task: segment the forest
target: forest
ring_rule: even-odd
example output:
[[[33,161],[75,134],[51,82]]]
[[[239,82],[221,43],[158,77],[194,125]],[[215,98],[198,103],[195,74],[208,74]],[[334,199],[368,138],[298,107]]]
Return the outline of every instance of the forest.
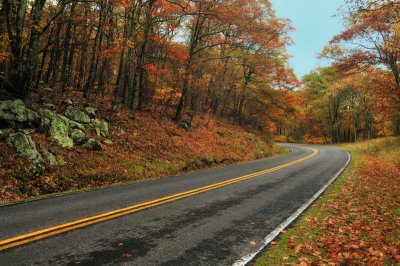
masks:
[[[400,23],[400,3],[393,1],[349,0],[338,12],[345,29],[333,38],[318,56],[331,63],[314,70],[302,77],[297,77],[289,62],[288,47],[294,44],[290,36],[295,29],[289,19],[278,17],[271,2],[267,0],[102,0],[86,1],[64,0],[54,1],[2,0],[0,8],[0,139],[4,140],[2,149],[14,148],[20,156],[34,162],[34,170],[21,166],[27,176],[43,174],[44,164],[69,165],[68,169],[75,169],[75,176],[112,175],[112,171],[126,170],[119,175],[131,178],[169,173],[222,162],[240,161],[246,158],[258,158],[268,149],[259,147],[258,141],[273,146],[273,141],[322,144],[348,142],[400,135]],[[83,155],[95,158],[92,165],[78,171],[81,166],[71,164],[72,152],[57,151],[58,146],[71,148],[75,145],[77,150],[67,150],[83,154],[86,150],[112,150],[115,154],[113,164],[120,165],[125,151],[128,157],[140,154],[145,159],[131,158],[131,162],[144,164],[132,172],[123,167],[111,168],[107,174],[98,174],[111,160],[98,153]],[[186,161],[191,160],[188,166],[153,171],[148,169],[156,158],[172,156],[173,150],[179,147],[181,156],[188,145]],[[4,175],[15,174],[10,157],[11,150],[6,150],[2,167]],[[237,144],[223,128],[234,131],[239,127]],[[196,151],[204,151],[202,162],[194,162]],[[25,147],[17,148],[22,139],[33,153],[24,153]],[[35,142],[43,148],[46,160],[36,150]],[[256,137],[247,138],[242,130],[252,132]],[[222,155],[223,145],[227,145],[232,149]],[[216,141],[220,138],[230,138],[226,143]],[[242,148],[253,143],[256,148]],[[182,138],[182,142],[176,142],[175,136]],[[160,148],[159,141],[169,147]]]
[[[8,89],[16,97],[26,98],[36,93],[44,86],[54,88],[53,94],[64,96],[72,92],[79,92],[86,102],[104,102],[111,109],[121,105],[132,111],[151,111],[172,118],[178,122],[183,119],[189,121],[199,112],[224,117],[262,129],[277,117],[269,117],[270,110],[281,110],[287,107],[281,97],[297,83],[292,72],[286,65],[285,47],[290,41],[287,35],[291,28],[288,20],[276,18],[269,1],[128,1],[116,0],[94,1],[63,1],[2,1],[1,46],[2,87]]]
[[[162,118],[170,118],[178,122],[190,123],[197,114],[207,114],[213,117],[225,118],[273,135],[284,135],[286,140],[325,143],[347,142],[400,133],[399,97],[399,4],[395,1],[350,1],[342,14],[346,30],[333,39],[319,56],[332,59],[332,66],[316,69],[298,81],[289,65],[286,47],[292,43],[289,34],[293,29],[289,20],[276,17],[270,2],[266,0],[236,1],[204,0],[187,1],[141,0],[132,1],[116,0],[82,1],[65,0],[55,1],[5,1],[1,3],[0,53],[1,85],[4,94],[23,99],[30,99],[46,88],[44,93],[54,101],[75,96],[87,103],[100,104],[111,111],[123,107],[133,112],[151,112]]]
[[[317,56],[321,64],[309,67],[301,77],[289,49],[295,46],[296,19],[281,17],[276,0],[0,0],[0,218],[0,264],[107,264],[152,265],[231,265],[244,265],[249,262],[253,265],[399,265],[400,255],[400,0],[328,0],[343,5],[333,14],[342,24],[342,30],[321,46]],[[320,0],[307,0],[297,12],[313,18]],[[314,40],[304,35],[305,41],[311,44]]]

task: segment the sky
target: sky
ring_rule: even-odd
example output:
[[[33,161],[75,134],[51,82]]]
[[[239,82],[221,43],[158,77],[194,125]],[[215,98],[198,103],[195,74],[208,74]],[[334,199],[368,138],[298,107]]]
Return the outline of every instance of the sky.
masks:
[[[328,62],[317,58],[318,53],[322,51],[323,47],[328,44],[332,37],[341,31],[342,27],[340,19],[337,15],[340,7],[344,4],[344,0],[271,0],[278,17],[285,18],[289,18],[296,29],[291,35],[295,44],[289,47],[288,51],[291,56],[290,64],[299,78],[308,73],[316,67],[326,65]]]

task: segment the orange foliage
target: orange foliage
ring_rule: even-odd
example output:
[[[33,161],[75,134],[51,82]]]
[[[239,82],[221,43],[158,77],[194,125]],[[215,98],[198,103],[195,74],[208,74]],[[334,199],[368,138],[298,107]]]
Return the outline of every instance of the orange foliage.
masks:
[[[57,154],[57,158],[61,165],[56,168],[47,167],[46,173],[38,178],[28,179],[27,162],[16,155],[4,142],[0,142],[0,149],[4,152],[0,153],[0,201],[4,202],[12,200],[27,198],[35,195],[102,186],[154,177],[169,175],[220,165],[230,164],[236,162],[250,160],[270,155],[274,152],[271,144],[262,139],[261,135],[247,133],[245,129],[226,121],[213,119],[206,116],[195,118],[192,123],[192,129],[187,132],[178,127],[174,122],[169,120],[161,122],[155,119],[151,113],[139,113],[134,119],[129,111],[124,110],[118,115],[113,115],[110,131],[110,138],[114,143],[110,146],[103,144],[103,150],[98,152],[89,151],[79,146],[69,149],[61,148],[48,137],[43,134],[36,133],[32,136],[36,144],[51,149]],[[95,131],[88,131],[89,137],[95,137]]]

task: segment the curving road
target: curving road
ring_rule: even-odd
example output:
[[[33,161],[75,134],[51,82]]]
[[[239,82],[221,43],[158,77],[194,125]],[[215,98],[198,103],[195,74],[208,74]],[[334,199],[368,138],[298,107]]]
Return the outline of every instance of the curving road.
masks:
[[[151,265],[220,265],[245,264],[319,195],[347,165],[350,159],[347,152],[329,147],[294,145],[284,144],[283,146],[293,151],[288,155],[162,179],[92,191],[72,194],[0,207],[0,265],[49,265],[62,264],[97,265],[102,264]]]

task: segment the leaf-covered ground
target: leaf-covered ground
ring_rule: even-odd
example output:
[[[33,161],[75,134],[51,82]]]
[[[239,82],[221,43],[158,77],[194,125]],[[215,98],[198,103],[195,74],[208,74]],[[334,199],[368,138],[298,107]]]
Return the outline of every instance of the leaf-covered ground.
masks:
[[[188,132],[182,129],[169,119],[162,121],[150,113],[139,113],[134,116],[126,111],[121,111],[117,116],[114,112],[110,118],[110,138],[112,145],[103,145],[103,150],[97,152],[89,151],[81,147],[62,148],[49,138],[39,131],[31,135],[38,147],[43,146],[55,153],[60,166],[51,169],[49,165],[45,174],[39,177],[29,177],[28,162],[18,157],[12,149],[7,146],[5,142],[0,141],[0,202],[6,202],[55,193],[118,184],[188,172],[196,170],[278,155],[285,151],[271,143],[262,135],[256,132],[251,133],[239,126],[223,120],[216,120],[207,116],[198,117],[193,120],[192,127]],[[95,137],[95,132],[88,131],[89,137]],[[104,118],[110,114],[102,114]]]
[[[396,138],[375,140],[362,143],[345,145],[342,147],[352,152],[353,162],[344,175],[339,178],[316,204],[310,208],[292,228],[284,232],[276,242],[256,261],[254,265],[396,265],[400,265],[400,139]]]

